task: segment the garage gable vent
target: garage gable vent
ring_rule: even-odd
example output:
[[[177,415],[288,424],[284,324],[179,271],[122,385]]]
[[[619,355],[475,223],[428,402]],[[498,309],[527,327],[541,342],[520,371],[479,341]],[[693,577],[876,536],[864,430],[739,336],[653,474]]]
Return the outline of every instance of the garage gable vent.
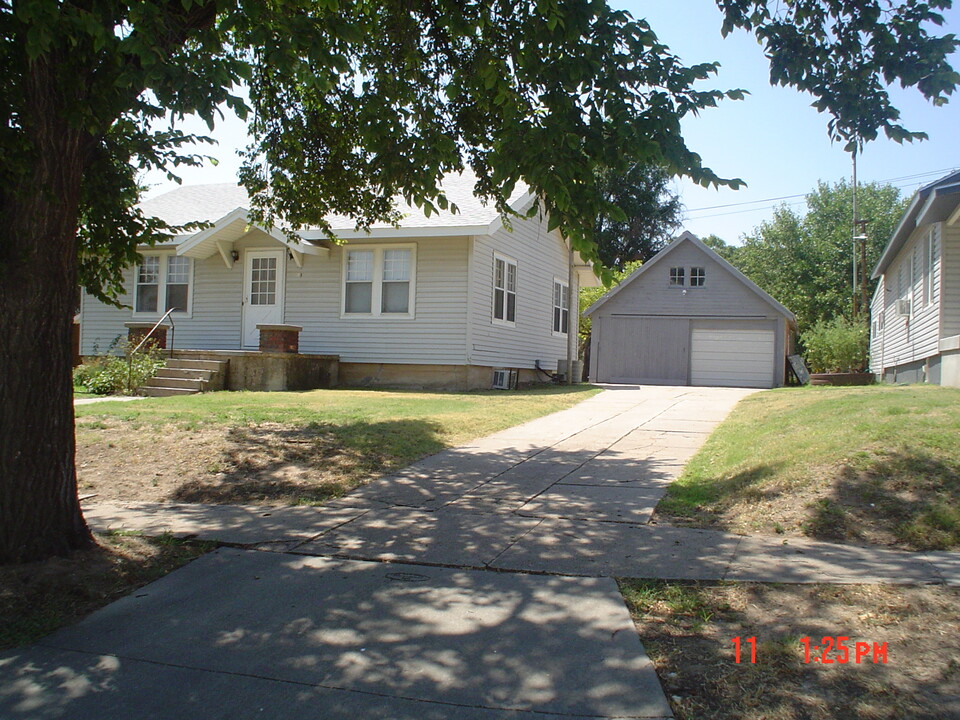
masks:
[[[517,372],[513,370],[503,369],[495,369],[493,372],[493,376],[492,389],[507,390],[512,389],[516,381]]]

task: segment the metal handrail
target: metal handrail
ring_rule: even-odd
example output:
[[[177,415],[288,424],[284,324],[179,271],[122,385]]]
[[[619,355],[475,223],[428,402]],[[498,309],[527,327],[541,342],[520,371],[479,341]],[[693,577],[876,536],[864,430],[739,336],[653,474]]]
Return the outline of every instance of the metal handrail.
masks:
[[[127,388],[128,392],[132,390],[132,363],[133,355],[137,353],[158,328],[165,320],[169,319],[171,331],[169,337],[168,350],[170,357],[173,357],[174,340],[175,332],[175,324],[172,319],[171,315],[175,308],[171,308],[161,317],[146,335],[145,334],[139,343],[128,355],[128,377]]]

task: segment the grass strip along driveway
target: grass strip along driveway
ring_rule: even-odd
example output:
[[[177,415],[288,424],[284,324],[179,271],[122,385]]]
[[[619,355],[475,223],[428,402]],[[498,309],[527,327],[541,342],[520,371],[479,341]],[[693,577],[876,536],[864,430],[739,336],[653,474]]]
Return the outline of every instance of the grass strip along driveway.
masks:
[[[316,504],[341,495],[372,478],[407,465],[424,456],[570,406],[600,391],[590,386],[547,386],[527,390],[454,393],[339,389],[302,392],[227,392],[143,400],[133,403],[100,403],[77,407],[78,474],[81,494],[96,493],[96,501],[194,502],[236,504]]]
[[[619,584],[678,720],[797,720],[851,717],[890,720],[960,718],[960,590],[941,586],[807,585],[735,583],[685,583],[623,578]],[[743,400],[694,457],[660,503],[655,518],[661,522],[754,534],[805,535],[836,542],[887,545],[909,550],[960,549],[960,390],[931,386],[790,389],[761,392]],[[870,652],[857,660],[855,649],[867,647]],[[740,639],[740,657],[737,663],[735,638]],[[835,645],[839,641],[848,647],[846,655]]]
[[[784,389],[760,393],[743,400],[691,461],[657,508],[660,520],[683,525],[748,533],[801,534],[828,541],[893,546],[909,550],[960,550],[960,390],[935,386],[875,386],[862,388],[818,388]]]

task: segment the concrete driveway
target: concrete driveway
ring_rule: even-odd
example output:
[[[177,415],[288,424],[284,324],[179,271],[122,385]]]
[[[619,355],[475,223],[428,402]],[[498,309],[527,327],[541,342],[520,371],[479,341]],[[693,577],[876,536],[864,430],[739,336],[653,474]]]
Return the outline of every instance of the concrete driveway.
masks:
[[[614,582],[608,575],[611,543],[622,546],[622,533],[642,529],[665,488],[714,427],[749,390],[696,388],[614,387],[574,407],[434,456],[365,487],[326,508],[246,508],[215,506],[90,506],[85,512],[94,528],[137,528],[151,533],[169,531],[245,545],[245,549],[220,549],[30,648],[0,654],[0,717],[7,718],[369,718],[667,718],[671,712]]]

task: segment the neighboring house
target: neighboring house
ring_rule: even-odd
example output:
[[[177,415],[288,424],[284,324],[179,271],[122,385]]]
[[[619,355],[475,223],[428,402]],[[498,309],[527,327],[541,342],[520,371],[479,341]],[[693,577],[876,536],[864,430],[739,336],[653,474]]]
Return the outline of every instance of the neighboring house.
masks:
[[[871,371],[883,380],[890,382],[926,382],[960,387],[960,172],[955,172],[922,188],[916,193],[874,270],[873,277],[879,281],[871,303]]]
[[[592,270],[576,256],[574,288],[568,287],[571,254],[559,231],[549,231],[543,213],[503,221],[495,208],[484,205],[473,195],[474,177],[467,174],[446,178],[443,188],[460,213],[442,212],[426,217],[420,210],[400,205],[405,215],[399,227],[378,224],[366,234],[346,218],[331,217],[331,226],[343,244],[332,243],[320,230],[302,230],[294,242],[277,229],[250,224],[246,190],[231,184],[179,188],[141,204],[144,212],[176,225],[201,220],[211,226],[162,246],[141,248],[142,264],[126,272],[126,310],[102,304],[86,294],[81,301],[81,343],[84,356],[104,352],[115,338],[126,335],[128,322],[154,323],[172,306],[176,350],[220,351],[225,357],[258,351],[261,326],[299,329],[299,354],[339,355],[339,383],[461,388],[490,388],[497,368],[518,370],[520,381],[545,380],[538,367],[553,373],[567,353],[567,332],[576,333],[576,316],[569,318],[569,299],[577,296],[579,282],[596,284]],[[520,189],[510,199],[511,207],[522,214],[534,205],[534,197]]]
[[[784,384],[786,360],[796,323],[794,315],[688,231],[684,233],[583,313],[592,319],[591,380],[598,382],[770,388]]]

